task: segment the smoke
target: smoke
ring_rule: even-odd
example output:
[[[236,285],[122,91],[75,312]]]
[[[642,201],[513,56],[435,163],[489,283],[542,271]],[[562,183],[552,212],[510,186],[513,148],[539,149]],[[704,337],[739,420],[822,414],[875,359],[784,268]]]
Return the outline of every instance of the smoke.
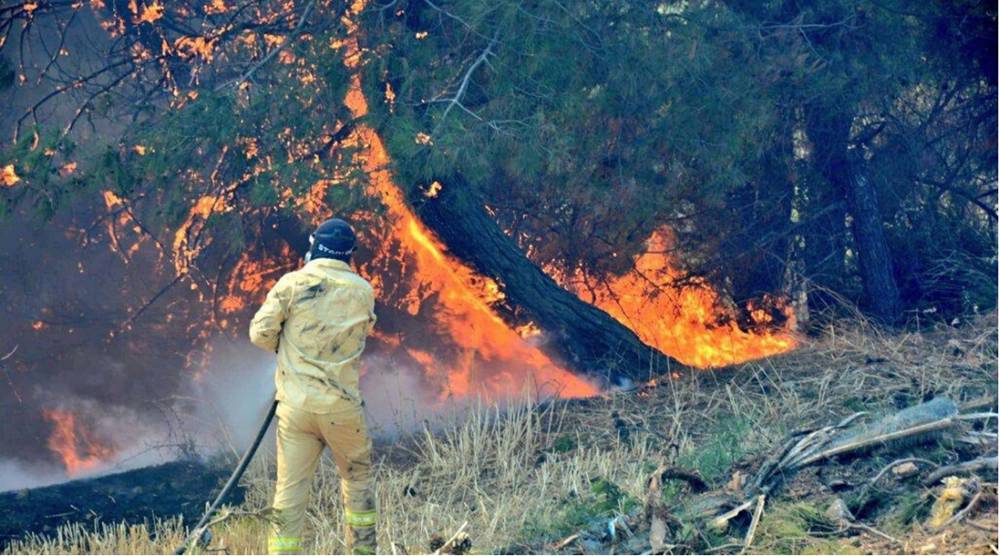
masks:
[[[114,450],[114,457],[82,465],[69,474],[66,465],[47,459],[26,459],[5,457],[0,460],[0,491],[36,487],[64,482],[70,479],[82,479],[137,468],[175,459],[178,453],[178,445],[172,442],[171,428],[166,426],[162,411],[154,407],[144,413],[125,406],[100,406],[93,400],[78,398],[62,398],[58,406],[50,409],[68,415],[72,415],[75,427],[72,431],[72,437],[82,459],[88,456],[88,447],[92,450],[94,444]]]
[[[275,356],[253,347],[249,342],[221,336],[209,345],[207,363],[176,393],[140,408],[105,404],[78,396],[60,396],[57,408],[78,416],[79,426],[100,443],[114,448],[116,456],[68,477],[62,464],[46,460],[28,462],[14,458],[0,458],[0,491],[36,487],[113,473],[187,457],[209,456],[215,454],[241,455],[257,433],[274,395]],[[429,384],[419,368],[396,361],[390,355],[371,353],[364,356],[361,386],[370,432],[375,439],[391,440],[424,427],[434,429],[461,416],[474,399],[444,397],[437,386]],[[261,449],[274,450],[273,425]]]
[[[66,481],[65,471],[62,467],[49,464],[28,464],[15,460],[5,459],[0,461],[0,492],[18,489],[33,488]]]
[[[275,355],[258,349],[247,342],[225,339],[213,343],[211,361],[199,378],[190,385],[190,393],[180,399],[179,403],[190,411],[185,426],[191,435],[199,439],[199,451],[211,453],[218,450],[242,452],[256,434],[274,395]],[[398,361],[390,355],[377,352],[377,346],[370,346],[362,358],[362,374],[360,383],[369,429],[373,437],[390,440],[428,425],[432,426],[462,412],[471,400],[444,397],[435,385],[429,383],[419,367]]]
[[[274,397],[274,378],[275,356],[258,349],[248,342],[225,338],[216,340],[211,346],[208,364],[197,374],[177,401],[178,411],[184,411],[182,424],[187,436],[197,440],[201,452],[213,453],[219,450],[240,453],[253,439]]]
[[[394,364],[390,357],[379,355],[365,356],[364,363],[366,372],[361,377],[360,386],[365,403],[366,415],[372,435],[394,436],[403,431],[411,430],[414,424],[427,415],[432,397],[417,370]]]
[[[388,355],[375,353],[364,357],[364,371],[361,378],[360,386],[365,403],[366,416],[372,436],[376,438],[392,439],[425,426],[433,427],[459,413],[467,406],[468,399],[442,398],[441,392],[433,385],[429,384],[421,369],[413,365],[399,361]]]

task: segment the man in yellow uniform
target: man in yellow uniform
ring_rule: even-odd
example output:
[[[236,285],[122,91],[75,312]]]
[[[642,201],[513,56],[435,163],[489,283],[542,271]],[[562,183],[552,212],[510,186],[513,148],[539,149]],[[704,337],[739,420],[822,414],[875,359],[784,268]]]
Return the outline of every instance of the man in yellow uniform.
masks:
[[[257,347],[277,353],[277,479],[273,508],[275,517],[267,547],[271,554],[299,553],[303,550],[302,535],[312,479],[325,445],[330,448],[340,476],[345,515],[345,538],[348,552],[373,554],[376,549],[376,519],[371,450],[359,387],[359,360],[375,321],[373,288],[350,268],[349,262],[357,241],[349,223],[333,218],[321,224],[310,237],[310,250],[303,268],[284,275],[270,291],[250,326],[250,339]]]

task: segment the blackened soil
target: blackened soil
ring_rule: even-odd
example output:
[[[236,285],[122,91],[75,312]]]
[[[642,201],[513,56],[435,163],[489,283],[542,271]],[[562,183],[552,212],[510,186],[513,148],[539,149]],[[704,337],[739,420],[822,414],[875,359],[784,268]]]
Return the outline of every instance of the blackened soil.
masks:
[[[77,480],[53,486],[0,493],[0,551],[13,540],[29,532],[42,534],[53,533],[58,526],[74,522],[83,523],[90,527],[100,523],[141,523],[181,515],[186,523],[194,523],[199,519],[206,506],[218,493],[231,471],[227,468],[196,461],[178,461],[96,478]],[[226,503],[235,504],[243,500],[243,490],[237,486],[227,498]]]

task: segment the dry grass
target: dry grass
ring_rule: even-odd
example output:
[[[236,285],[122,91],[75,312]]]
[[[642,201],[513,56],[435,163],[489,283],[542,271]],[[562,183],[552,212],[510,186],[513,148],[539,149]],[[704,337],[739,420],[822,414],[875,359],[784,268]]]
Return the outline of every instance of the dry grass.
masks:
[[[642,464],[651,458],[647,445],[593,447],[538,461],[546,439],[559,432],[560,412],[567,407],[552,405],[542,411],[521,403],[503,412],[481,406],[473,407],[464,423],[435,435],[427,434],[414,445],[413,464],[402,468],[384,463],[377,465],[380,546],[386,551],[426,552],[433,533],[447,537],[466,521],[476,547],[502,547],[539,520],[548,525],[550,509],[569,493],[588,493],[592,478],[600,477],[638,493],[644,479]],[[104,527],[94,534],[79,526],[62,528],[51,538],[32,537],[9,547],[13,553],[156,553],[170,551],[182,540],[177,522],[167,521],[156,525],[154,536],[146,526]],[[261,461],[252,468],[248,482],[248,497],[238,513],[215,528],[211,548],[224,548],[230,553],[260,553],[266,549],[261,511],[266,508],[271,493],[270,462]],[[317,553],[343,553],[339,504],[339,482],[331,462],[325,459],[315,484],[308,520],[314,538],[309,551]]]
[[[961,401],[997,393],[997,343],[995,314],[958,329],[946,327],[930,332],[887,335],[864,325],[847,328],[832,327],[794,353],[723,370],[661,380],[638,391],[615,393],[588,400],[514,404],[503,411],[481,405],[470,408],[465,419],[434,434],[425,431],[405,442],[376,450],[380,549],[385,553],[428,552],[428,540],[436,534],[447,538],[465,522],[476,553],[515,550],[543,551],[555,540],[594,519],[644,499],[649,472],[663,460],[698,469],[716,486],[726,481],[735,461],[745,461],[776,446],[790,430],[831,421],[857,410],[891,410],[935,393]],[[180,523],[167,520],[148,526],[102,526],[93,533],[80,526],[65,527],[49,538],[29,537],[8,547],[11,553],[159,553],[172,551],[182,539]],[[263,516],[271,493],[272,462],[261,459],[250,469],[246,502],[215,528],[209,550],[233,553],[261,553],[265,548]],[[343,552],[338,479],[330,461],[324,460],[314,491],[309,516],[313,553]],[[850,547],[834,543],[804,546],[820,552],[847,551]],[[947,551],[960,551],[962,546],[952,544]]]

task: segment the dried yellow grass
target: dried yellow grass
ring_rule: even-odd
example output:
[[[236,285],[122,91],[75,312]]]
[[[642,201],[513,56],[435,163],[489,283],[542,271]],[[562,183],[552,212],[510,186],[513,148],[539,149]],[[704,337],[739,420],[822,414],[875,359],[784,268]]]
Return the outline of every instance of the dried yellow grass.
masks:
[[[539,539],[538,530],[550,525],[569,499],[586,495],[597,478],[613,483],[626,495],[642,501],[650,469],[663,460],[705,462],[705,448],[717,445],[743,454],[777,445],[789,430],[842,417],[859,404],[868,409],[891,408],[900,396],[915,400],[926,394],[948,395],[960,401],[997,392],[996,313],[961,328],[943,327],[937,332],[885,334],[869,326],[831,327],[817,339],[809,340],[795,353],[692,376],[660,379],[656,386],[583,400],[537,404],[527,400],[502,408],[473,403],[462,418],[435,432],[425,430],[396,446],[375,450],[381,553],[425,553],[434,534],[447,538],[465,522],[476,552],[490,552],[523,544],[544,551],[552,539]],[[173,518],[147,525],[101,525],[95,530],[71,524],[46,537],[31,535],[6,547],[9,554],[170,553],[183,540],[183,525]],[[264,456],[255,461],[245,479],[246,501],[215,527],[209,548],[194,553],[261,553],[265,551],[266,511],[273,487],[273,462]],[[317,475],[309,513],[309,553],[343,553],[339,482],[331,461],[325,458]],[[736,438],[718,442],[719,431],[734,419],[744,424]],[[554,451],[557,441],[569,439],[573,448]]]

